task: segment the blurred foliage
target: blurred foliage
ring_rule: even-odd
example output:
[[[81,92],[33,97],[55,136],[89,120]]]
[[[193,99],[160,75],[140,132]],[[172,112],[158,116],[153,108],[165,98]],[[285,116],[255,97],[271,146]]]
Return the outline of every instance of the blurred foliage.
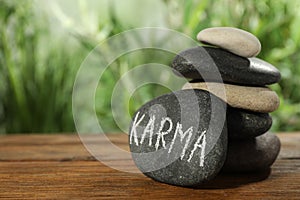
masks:
[[[111,0],[94,1],[90,0],[64,1],[0,0],[0,133],[33,132],[74,132],[75,128],[72,116],[72,89],[77,70],[89,51],[106,38],[135,27],[152,26],[167,27],[184,33],[194,38],[199,31],[207,27],[220,26],[229,26],[236,27],[249,31],[258,37],[262,44],[262,52],[257,56],[277,66],[282,73],[282,80],[277,84],[270,86],[279,94],[281,101],[280,109],[272,114],[274,121],[272,129],[276,131],[293,131],[300,130],[300,92],[297,92],[299,84],[300,66],[300,2],[291,0],[255,0],[251,1],[241,0],[218,0],[214,1],[204,0],[146,0],[142,1],[134,0],[115,1]],[[172,55],[166,56],[163,60],[158,52],[148,50],[144,50],[130,55],[120,57],[113,63],[110,71],[105,72],[104,79],[105,87],[99,86],[96,95],[96,108],[98,116],[105,119],[104,125],[107,130],[118,130],[117,126],[113,120],[110,105],[110,97],[116,82],[125,72],[139,64],[164,60],[164,64],[170,62]],[[143,103],[158,95],[168,92],[166,88],[155,85],[149,85],[138,90],[131,99],[129,107],[131,113]],[[143,56],[143,51],[147,51],[147,56]]]
[[[0,121],[2,132],[12,133],[17,132],[47,132],[74,131],[75,127],[72,119],[71,102],[72,87],[77,69],[85,55],[84,48],[79,51],[70,51],[70,48],[60,40],[55,41],[45,25],[44,24],[48,19],[42,19],[43,23],[39,23],[32,12],[32,3],[29,1],[1,1],[0,12],[1,17],[0,36],[0,61],[1,65],[0,72]]]

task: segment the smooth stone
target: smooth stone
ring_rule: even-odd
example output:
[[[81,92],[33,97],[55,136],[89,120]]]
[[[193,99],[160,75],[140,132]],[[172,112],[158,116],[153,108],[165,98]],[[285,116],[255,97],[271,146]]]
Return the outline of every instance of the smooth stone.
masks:
[[[257,37],[256,37],[252,34],[246,31],[237,28],[229,27],[214,27],[212,28],[208,28],[201,31],[197,34],[197,39],[203,43],[209,44],[228,50],[228,51],[240,56],[245,57],[253,57],[259,54],[261,50],[261,44]]]
[[[143,105],[135,114],[129,130],[129,142],[133,160],[139,169],[146,175],[157,181],[169,184],[190,187],[195,186],[212,179],[216,176],[222,167],[226,157],[227,147],[227,129],[225,120],[226,103],[206,91],[194,90],[183,90],[158,97]]]
[[[251,58],[248,58],[250,62],[250,71],[254,73],[253,75],[255,78],[255,82],[264,82],[266,79],[271,80],[272,80],[272,83],[270,83],[266,84],[266,85],[279,82],[281,78],[281,74],[277,68],[269,63],[265,61],[255,57]]]
[[[273,164],[277,157],[279,153],[281,144],[279,138],[275,135],[271,133],[266,133],[250,140],[236,141],[229,141],[228,146],[228,152],[226,161],[224,165],[223,170],[229,172],[243,172],[258,171],[268,169]]]
[[[272,124],[272,120],[271,116],[267,113],[260,113],[249,111],[247,110],[234,108],[228,105],[227,110],[227,120],[228,138],[231,140],[241,140],[253,138],[257,136],[261,135],[268,131],[271,128]]]
[[[276,83],[280,80],[281,76],[277,68],[270,64],[257,58],[244,58],[231,53],[219,48],[205,47],[198,46],[193,48],[188,49],[181,52],[176,56],[172,62],[171,66],[173,70],[176,75],[194,79],[205,80],[205,82],[224,82],[247,85],[258,85],[262,86],[271,84]]]
[[[239,108],[256,112],[267,113],[275,111],[278,107],[280,103],[279,97],[275,92],[270,89],[266,87],[239,86],[239,85],[226,84],[211,82],[194,82],[196,83],[190,82],[192,83],[186,83],[183,87],[183,89],[194,89],[205,90],[210,92],[220,98],[231,106],[235,108]]]

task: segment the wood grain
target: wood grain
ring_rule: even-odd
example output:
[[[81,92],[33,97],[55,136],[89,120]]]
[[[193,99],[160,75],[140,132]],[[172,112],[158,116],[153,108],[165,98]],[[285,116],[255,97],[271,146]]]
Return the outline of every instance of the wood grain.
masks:
[[[300,199],[300,133],[291,133],[287,134],[278,134],[282,143],[282,148],[279,157],[271,169],[264,172],[249,174],[225,174],[221,173],[217,178],[204,186],[196,189],[172,186],[153,181],[141,174],[124,172],[109,168],[97,160],[85,149],[77,135],[20,135],[0,136],[0,179],[1,183],[0,192],[0,198],[7,199],[117,199],[229,199]],[[123,134],[117,135],[108,135],[112,142],[124,150],[128,149],[127,140],[127,135]],[[99,145],[101,150],[110,147],[103,141],[96,140],[94,135],[88,135],[85,141],[91,144]],[[116,161],[120,167],[133,167],[130,159],[125,159],[120,156]]]

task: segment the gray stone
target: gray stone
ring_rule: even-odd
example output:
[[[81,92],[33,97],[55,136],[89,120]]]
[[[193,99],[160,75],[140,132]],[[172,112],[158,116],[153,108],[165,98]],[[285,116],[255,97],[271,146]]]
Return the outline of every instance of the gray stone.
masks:
[[[248,58],[250,62],[249,72],[250,71],[253,79],[254,78],[255,78],[255,82],[259,83],[259,82],[263,83],[261,82],[269,81],[269,83],[266,83],[266,85],[279,82],[281,78],[281,75],[279,71],[276,67],[265,61],[255,57],[251,58]]]
[[[138,168],[146,175],[158,181],[174,185],[185,186],[195,186],[212,179],[216,176],[222,167],[226,157],[227,147],[226,107],[226,103],[206,91],[196,90],[182,90],[176,92],[167,94],[156,98],[142,106],[135,114],[130,127],[129,136],[130,151],[132,152],[132,157]]]
[[[266,132],[270,129],[272,124],[272,120],[271,116],[267,113],[260,113],[249,111],[247,110],[234,108],[228,105],[227,110],[227,120],[228,136],[230,140],[240,140],[253,138],[260,135],[265,133]]]
[[[229,172],[243,172],[260,171],[268,169],[273,164],[277,157],[279,153],[281,144],[279,138],[275,135],[270,133],[266,133],[262,135],[252,139],[239,141],[229,141],[228,145],[228,149],[227,158],[224,165],[223,170]]]
[[[253,57],[259,54],[261,47],[260,41],[252,34],[246,31],[239,29],[231,27],[214,27],[212,28],[208,28],[201,31],[197,34],[197,39],[202,42],[205,43],[217,46],[227,50],[237,55],[244,57]]]
[[[246,85],[259,85],[261,86],[276,83],[280,80],[281,76],[279,71],[272,65],[257,58],[252,58],[248,59],[236,55],[219,48],[207,47],[203,47],[200,46],[188,49],[181,52],[175,57],[171,65],[174,70],[175,74],[188,78],[195,79],[199,79],[200,81],[213,82],[219,82],[223,80],[225,82]],[[220,81],[220,74],[222,79]]]
[[[215,95],[227,103],[231,106],[235,108],[240,108],[257,112],[267,113],[275,111],[278,107],[280,103],[280,100],[277,93],[266,87],[262,87],[244,86],[229,84],[225,84],[213,82],[191,82],[187,83],[183,86],[183,89],[195,89],[206,90]]]

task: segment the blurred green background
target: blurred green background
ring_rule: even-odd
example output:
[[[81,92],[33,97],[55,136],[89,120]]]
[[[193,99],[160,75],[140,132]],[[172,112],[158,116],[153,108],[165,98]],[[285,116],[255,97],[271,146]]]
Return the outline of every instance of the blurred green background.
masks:
[[[74,132],[75,128],[72,114],[72,89],[77,70],[90,51],[100,42],[118,33],[132,28],[153,26],[170,28],[184,33],[195,39],[197,32],[207,27],[220,26],[233,26],[249,31],[258,37],[262,44],[262,52],[257,56],[277,66],[282,74],[282,80],[277,84],[270,86],[280,95],[281,105],[277,112],[272,113],[273,119],[273,131],[279,132],[300,130],[300,79],[300,1],[294,0],[217,0],[213,1],[209,0],[118,0],[50,0],[0,0],[0,126],[0,134],[19,133],[37,133]],[[152,51],[151,59],[138,52],[134,56],[118,58],[113,64],[112,72],[106,73],[105,78],[106,89],[97,91],[96,102],[97,115],[105,120],[105,130],[118,131],[118,128],[112,118],[110,103],[111,92],[115,83],[122,74],[138,64],[147,63],[160,55]],[[151,85],[140,88],[131,99],[129,108],[131,113],[143,103],[161,94],[168,92],[167,88]],[[173,56],[166,56],[165,63],[169,63]]]

